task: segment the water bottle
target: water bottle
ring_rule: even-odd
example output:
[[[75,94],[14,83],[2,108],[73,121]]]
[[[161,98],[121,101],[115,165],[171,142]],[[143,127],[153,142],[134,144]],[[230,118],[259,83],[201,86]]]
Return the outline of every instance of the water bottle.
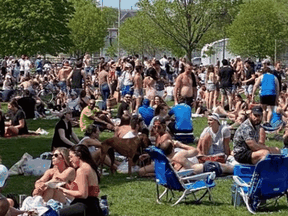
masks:
[[[110,215],[109,214],[109,210],[108,206],[107,195],[103,195],[105,196],[101,196],[100,203],[100,207],[102,210],[104,216]]]

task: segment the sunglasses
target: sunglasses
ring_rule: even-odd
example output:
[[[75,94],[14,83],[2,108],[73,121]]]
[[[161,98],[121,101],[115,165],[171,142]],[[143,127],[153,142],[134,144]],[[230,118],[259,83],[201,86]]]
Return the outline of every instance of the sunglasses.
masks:
[[[62,155],[59,153],[54,153],[56,154],[52,154],[52,157],[58,158],[58,156]]]
[[[154,128],[160,130],[162,127],[160,125],[157,125],[153,126]]]

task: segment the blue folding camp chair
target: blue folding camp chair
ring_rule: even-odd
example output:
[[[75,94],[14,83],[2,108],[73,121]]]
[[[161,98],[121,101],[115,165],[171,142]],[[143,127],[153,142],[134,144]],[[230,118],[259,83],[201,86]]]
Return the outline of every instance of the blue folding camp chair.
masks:
[[[284,155],[268,155],[265,159],[257,163],[254,171],[250,178],[246,175],[244,180],[238,176],[233,176],[234,181],[236,185],[235,198],[240,195],[243,199],[249,212],[254,214],[259,208],[261,203],[265,202],[270,199],[275,199],[275,204],[277,204],[278,199],[284,195],[288,196],[287,195],[288,179],[288,157]],[[233,201],[236,203],[236,200]]]
[[[209,194],[209,200],[212,201],[211,188],[215,187],[214,179],[216,175],[215,172],[209,172],[201,174],[190,176],[194,173],[192,169],[178,172],[175,172],[170,163],[168,159],[165,155],[162,150],[154,146],[153,146],[146,149],[145,151],[149,153],[150,156],[154,162],[156,181],[157,199],[157,203],[161,203],[160,201],[163,196],[167,193],[167,199],[168,197],[168,191],[171,191],[172,196],[170,200],[174,197],[173,190],[179,191],[183,191],[183,193],[180,197],[172,206],[176,205],[184,198],[189,194],[193,194],[196,202],[200,202],[201,199],[207,194]],[[198,200],[195,193],[201,189],[207,189],[203,194]],[[159,196],[159,185],[165,186],[165,191]]]

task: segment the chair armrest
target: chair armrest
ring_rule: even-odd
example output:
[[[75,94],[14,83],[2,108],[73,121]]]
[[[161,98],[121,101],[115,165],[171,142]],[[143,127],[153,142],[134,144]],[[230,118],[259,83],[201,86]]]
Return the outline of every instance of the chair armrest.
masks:
[[[188,169],[186,170],[185,170],[177,172],[178,176],[181,177],[189,176],[193,174],[194,170],[195,169]]]
[[[191,181],[206,180],[209,176],[211,180],[214,180],[215,178],[215,173],[213,172],[207,172],[205,173],[199,174],[187,177],[181,178],[181,180],[190,180],[188,181],[193,180]]]
[[[251,186],[244,181],[238,176],[233,176],[233,179],[235,183],[239,186],[244,187],[249,187]]]

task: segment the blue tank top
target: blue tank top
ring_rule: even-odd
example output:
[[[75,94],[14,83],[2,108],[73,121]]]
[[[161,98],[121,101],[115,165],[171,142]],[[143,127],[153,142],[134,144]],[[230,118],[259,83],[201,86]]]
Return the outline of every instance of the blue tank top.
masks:
[[[268,74],[264,74],[262,80],[260,87],[261,89],[260,96],[275,95],[276,95],[276,89],[275,76],[273,74],[267,73]]]
[[[281,113],[277,113],[276,110],[277,110],[277,106],[275,106],[272,111],[272,115],[271,124],[272,125],[277,122],[277,121],[282,120],[282,114]]]

